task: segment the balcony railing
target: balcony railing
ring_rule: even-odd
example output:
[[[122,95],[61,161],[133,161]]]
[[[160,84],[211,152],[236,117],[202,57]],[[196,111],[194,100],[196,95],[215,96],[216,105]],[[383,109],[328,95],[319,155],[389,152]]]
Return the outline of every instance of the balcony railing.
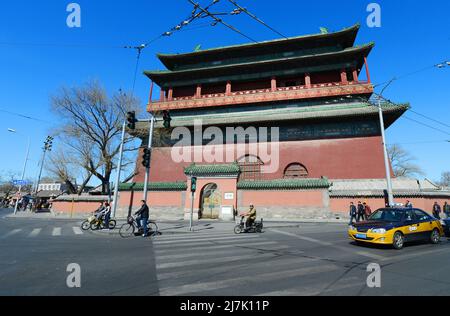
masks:
[[[196,108],[232,105],[277,101],[326,97],[339,96],[357,94],[369,94],[373,93],[373,87],[368,81],[350,81],[348,82],[337,82],[317,84],[283,87],[277,87],[275,91],[269,88],[265,89],[257,89],[241,91],[235,91],[228,93],[221,93],[207,94],[199,96],[191,96],[166,98],[162,101],[152,101],[148,106],[148,111]]]

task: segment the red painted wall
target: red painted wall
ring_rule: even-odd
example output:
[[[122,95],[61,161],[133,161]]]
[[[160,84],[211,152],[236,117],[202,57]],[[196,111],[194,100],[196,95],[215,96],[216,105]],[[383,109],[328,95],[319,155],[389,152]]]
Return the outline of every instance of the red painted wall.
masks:
[[[308,170],[310,178],[317,178],[325,176],[331,179],[380,179],[385,177],[384,160],[381,142],[381,137],[367,137],[363,138],[355,138],[305,141],[287,142],[280,143],[280,163],[278,168],[274,174],[265,174],[264,179],[278,179],[282,178],[286,167],[291,163],[298,162],[304,165]],[[155,148],[152,156],[151,181],[161,182],[182,181],[186,181],[186,177],[184,174],[184,167],[189,166],[191,162],[176,163],[172,161],[171,152],[172,148]],[[139,173],[134,180],[136,182],[143,182],[145,171],[140,162],[142,154],[139,154],[138,163]],[[231,145],[231,149],[236,148]]]
[[[253,204],[261,206],[281,206],[314,207],[324,207],[323,191],[319,190],[309,190],[307,191],[242,191],[242,200],[238,201],[240,205],[248,205]]]

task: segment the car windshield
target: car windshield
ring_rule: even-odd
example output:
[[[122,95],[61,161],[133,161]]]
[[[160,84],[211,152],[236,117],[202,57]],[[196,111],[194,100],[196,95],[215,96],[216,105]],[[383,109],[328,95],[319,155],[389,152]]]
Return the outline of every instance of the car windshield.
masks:
[[[400,222],[403,216],[403,212],[399,210],[391,209],[381,209],[372,214],[369,218],[369,220],[383,221],[388,222]]]

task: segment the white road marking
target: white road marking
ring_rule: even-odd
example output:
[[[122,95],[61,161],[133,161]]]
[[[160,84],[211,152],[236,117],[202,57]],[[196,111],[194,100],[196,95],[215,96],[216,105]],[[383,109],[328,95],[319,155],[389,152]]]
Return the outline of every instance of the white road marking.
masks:
[[[57,228],[54,228],[52,232],[52,236],[61,236],[61,230],[63,230],[59,227],[55,227]]]
[[[2,238],[6,238],[19,233],[23,230],[21,229],[15,229],[10,232],[2,236]]]
[[[83,234],[82,230],[78,227],[74,227],[72,228],[74,233],[76,234],[74,235],[83,235]]]
[[[297,238],[303,240],[315,243],[326,246],[333,246],[333,244],[328,242],[326,242],[312,238],[295,234],[296,233],[291,233],[272,229],[271,231],[276,233],[281,234],[288,236]]]
[[[37,237],[39,235],[42,230],[41,228],[37,228],[35,229],[30,233],[28,237],[32,237],[30,238]]]
[[[356,254],[367,257],[374,259],[383,261],[388,259],[387,257],[375,254],[363,251],[358,251],[360,252],[356,252]]]
[[[305,236],[303,236],[292,233],[276,230],[270,230],[273,232],[293,237],[303,240],[318,244],[324,246],[332,247],[333,248],[352,253],[355,253],[353,250],[343,246],[339,246],[332,243],[326,242],[312,238]],[[388,258],[378,255],[367,252],[361,251],[356,253],[359,255],[367,257],[372,259],[383,260],[387,260]]]
[[[181,239],[179,240],[188,239],[203,239],[219,237],[244,236],[246,236],[244,234],[240,235],[238,235],[231,233],[226,233],[208,234],[204,233],[198,234],[192,233],[194,234],[186,234],[182,234],[164,235],[155,237],[154,241],[163,241],[176,240]]]
[[[195,258],[196,257],[212,256],[216,257],[221,255],[223,256],[236,255],[241,251],[248,255],[249,249],[243,248],[237,248],[235,247],[231,249],[225,249],[214,251],[205,251],[203,248],[198,250],[198,252],[193,252],[189,251],[188,253],[180,254],[174,254],[168,255],[156,256],[156,260],[159,262],[170,260],[179,259]],[[291,247],[285,246],[280,246],[275,250],[268,250],[273,251],[287,249]]]
[[[240,286],[257,283],[275,281],[286,278],[292,278],[301,276],[334,271],[340,268],[335,265],[323,265],[284,271],[276,271],[258,275],[257,277],[253,276],[241,277],[219,281],[215,281],[190,284],[174,287],[160,288],[160,294],[163,296],[176,296],[205,291],[211,291],[226,288],[236,288]]]
[[[251,239],[259,238],[259,236],[257,235],[253,235],[249,236],[244,236],[246,237],[240,236],[222,237],[218,237],[210,238],[206,237],[203,241],[207,242],[210,241],[234,240],[241,240],[243,241]],[[198,239],[184,239],[182,240],[171,240],[159,241],[157,240],[153,241],[154,246],[155,245],[174,244],[189,243],[193,243],[198,242]]]
[[[164,263],[156,264],[156,268],[158,269],[179,268],[183,267],[194,266],[203,264],[224,263],[247,260],[249,259],[274,257],[275,256],[271,253],[267,254],[264,254],[256,256],[255,254],[236,256],[229,257],[225,258],[212,258],[204,257],[199,259],[193,260],[181,261]]]
[[[290,258],[274,258],[271,260],[262,262],[257,264],[259,269],[269,269],[271,272],[274,265],[279,269],[286,267],[292,267],[292,265],[309,264],[320,260],[316,258],[302,258],[292,257]],[[252,267],[246,262],[235,262],[235,263],[208,268],[204,273],[208,275],[214,275],[226,272],[232,271],[239,271],[243,275],[252,273]],[[176,272],[169,272],[157,273],[157,277],[158,281],[163,281],[167,283],[171,283],[175,280],[180,278],[198,276],[198,271],[189,269],[190,270],[184,270],[176,269]]]
[[[173,254],[177,254],[184,249],[188,248],[189,251],[193,251],[198,250],[202,251],[204,253],[209,250],[220,249],[233,248],[242,249],[244,246],[246,250],[251,247],[270,246],[278,245],[278,243],[273,241],[268,241],[266,242],[246,243],[241,245],[233,243],[234,244],[224,244],[218,245],[207,243],[195,243],[196,247],[183,245],[181,250],[180,247],[174,247],[171,245],[167,245],[171,248],[156,249],[155,252],[158,255],[173,253]]]

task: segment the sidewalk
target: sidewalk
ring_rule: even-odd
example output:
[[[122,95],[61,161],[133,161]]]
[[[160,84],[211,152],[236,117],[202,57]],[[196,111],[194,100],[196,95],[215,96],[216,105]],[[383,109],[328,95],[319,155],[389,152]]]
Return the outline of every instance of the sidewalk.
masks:
[[[202,220],[194,222],[193,227],[193,233],[189,229],[189,221],[181,220],[171,220],[157,219],[156,221],[160,232],[163,234],[183,234],[190,233],[190,234],[211,232],[220,233],[233,233],[236,223],[232,221],[208,220]],[[274,219],[264,219],[264,229],[287,228],[297,228],[304,224],[347,224],[349,220],[345,220],[310,219],[286,220]],[[16,215],[12,214],[7,215],[6,218],[14,219],[15,218],[37,219],[54,220],[71,220],[82,221],[86,219],[86,215],[83,216],[77,215],[72,216],[68,215],[55,215],[51,212],[33,213],[27,211],[25,212],[18,212]],[[115,230],[105,230],[95,231],[94,234],[109,235],[119,235],[119,228],[126,222],[126,218],[117,218],[117,226]]]

